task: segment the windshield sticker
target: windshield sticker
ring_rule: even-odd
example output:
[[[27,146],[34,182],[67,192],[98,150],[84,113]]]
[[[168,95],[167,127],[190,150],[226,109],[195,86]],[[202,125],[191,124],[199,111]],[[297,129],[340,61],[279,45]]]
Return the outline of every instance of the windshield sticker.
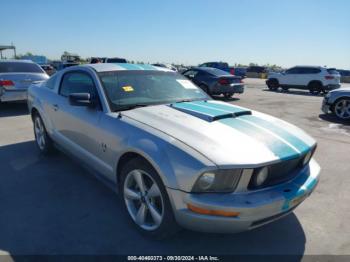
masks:
[[[197,89],[197,88],[191,81],[187,80],[177,79],[176,81],[181,84],[184,88],[189,89]]]
[[[130,92],[134,91],[133,87],[131,86],[125,86],[121,88],[126,92]]]

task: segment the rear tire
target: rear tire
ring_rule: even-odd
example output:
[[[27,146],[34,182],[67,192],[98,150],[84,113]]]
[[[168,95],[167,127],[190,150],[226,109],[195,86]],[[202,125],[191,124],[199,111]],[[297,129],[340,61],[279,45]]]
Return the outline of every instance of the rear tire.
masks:
[[[141,158],[134,158],[129,161],[122,167],[121,174],[120,192],[123,199],[123,203],[129,218],[140,233],[156,239],[162,239],[170,236],[176,233],[180,229],[175,219],[170,201],[164,185],[156,170],[145,160]]]
[[[267,84],[268,88],[272,91],[276,91],[279,87],[279,83],[277,79],[269,79],[267,82]]]
[[[309,90],[311,94],[316,95],[320,94],[322,92],[323,88],[323,87],[320,83],[314,82],[315,83],[310,83],[309,86]]]
[[[36,143],[41,153],[46,155],[51,154],[54,148],[53,143],[51,139],[48,134],[42,119],[38,113],[36,113],[33,117],[34,134],[35,136]]]

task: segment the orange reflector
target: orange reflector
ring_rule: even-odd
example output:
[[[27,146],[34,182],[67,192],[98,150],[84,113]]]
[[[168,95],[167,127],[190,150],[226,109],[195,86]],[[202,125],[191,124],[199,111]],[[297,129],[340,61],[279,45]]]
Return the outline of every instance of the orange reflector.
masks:
[[[188,209],[196,213],[207,215],[212,215],[228,217],[235,217],[239,216],[240,213],[238,212],[222,211],[220,210],[210,210],[197,207],[190,204],[187,204]]]

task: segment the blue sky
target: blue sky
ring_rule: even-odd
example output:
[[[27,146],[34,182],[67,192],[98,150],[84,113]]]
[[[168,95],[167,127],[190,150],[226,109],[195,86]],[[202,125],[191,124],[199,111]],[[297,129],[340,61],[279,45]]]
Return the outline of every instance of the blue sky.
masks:
[[[350,68],[350,0],[173,0],[61,0],[57,1],[43,0],[2,1],[0,12],[0,44],[9,44],[13,42],[17,47],[19,53],[29,52],[46,55],[50,58],[59,58],[63,51],[75,52],[83,57],[98,56],[117,56],[145,62],[171,62],[189,64],[196,64],[207,61],[225,60],[231,64],[255,62],[261,64],[277,64],[288,67],[297,64],[312,64],[334,66],[340,68]]]

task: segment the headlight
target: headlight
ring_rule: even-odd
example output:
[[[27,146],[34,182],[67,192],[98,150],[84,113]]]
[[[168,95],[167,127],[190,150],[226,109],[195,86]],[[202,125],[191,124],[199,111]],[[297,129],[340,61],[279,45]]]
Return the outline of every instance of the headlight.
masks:
[[[236,188],[238,184],[240,177],[241,177],[242,169],[235,169],[231,170],[219,170],[211,172],[206,172],[201,175],[197,180],[191,192],[233,192]]]
[[[250,184],[251,182],[251,186],[255,187],[259,187],[263,185],[266,180],[267,180],[269,171],[268,167],[262,167],[264,168],[256,169],[254,172]]]

